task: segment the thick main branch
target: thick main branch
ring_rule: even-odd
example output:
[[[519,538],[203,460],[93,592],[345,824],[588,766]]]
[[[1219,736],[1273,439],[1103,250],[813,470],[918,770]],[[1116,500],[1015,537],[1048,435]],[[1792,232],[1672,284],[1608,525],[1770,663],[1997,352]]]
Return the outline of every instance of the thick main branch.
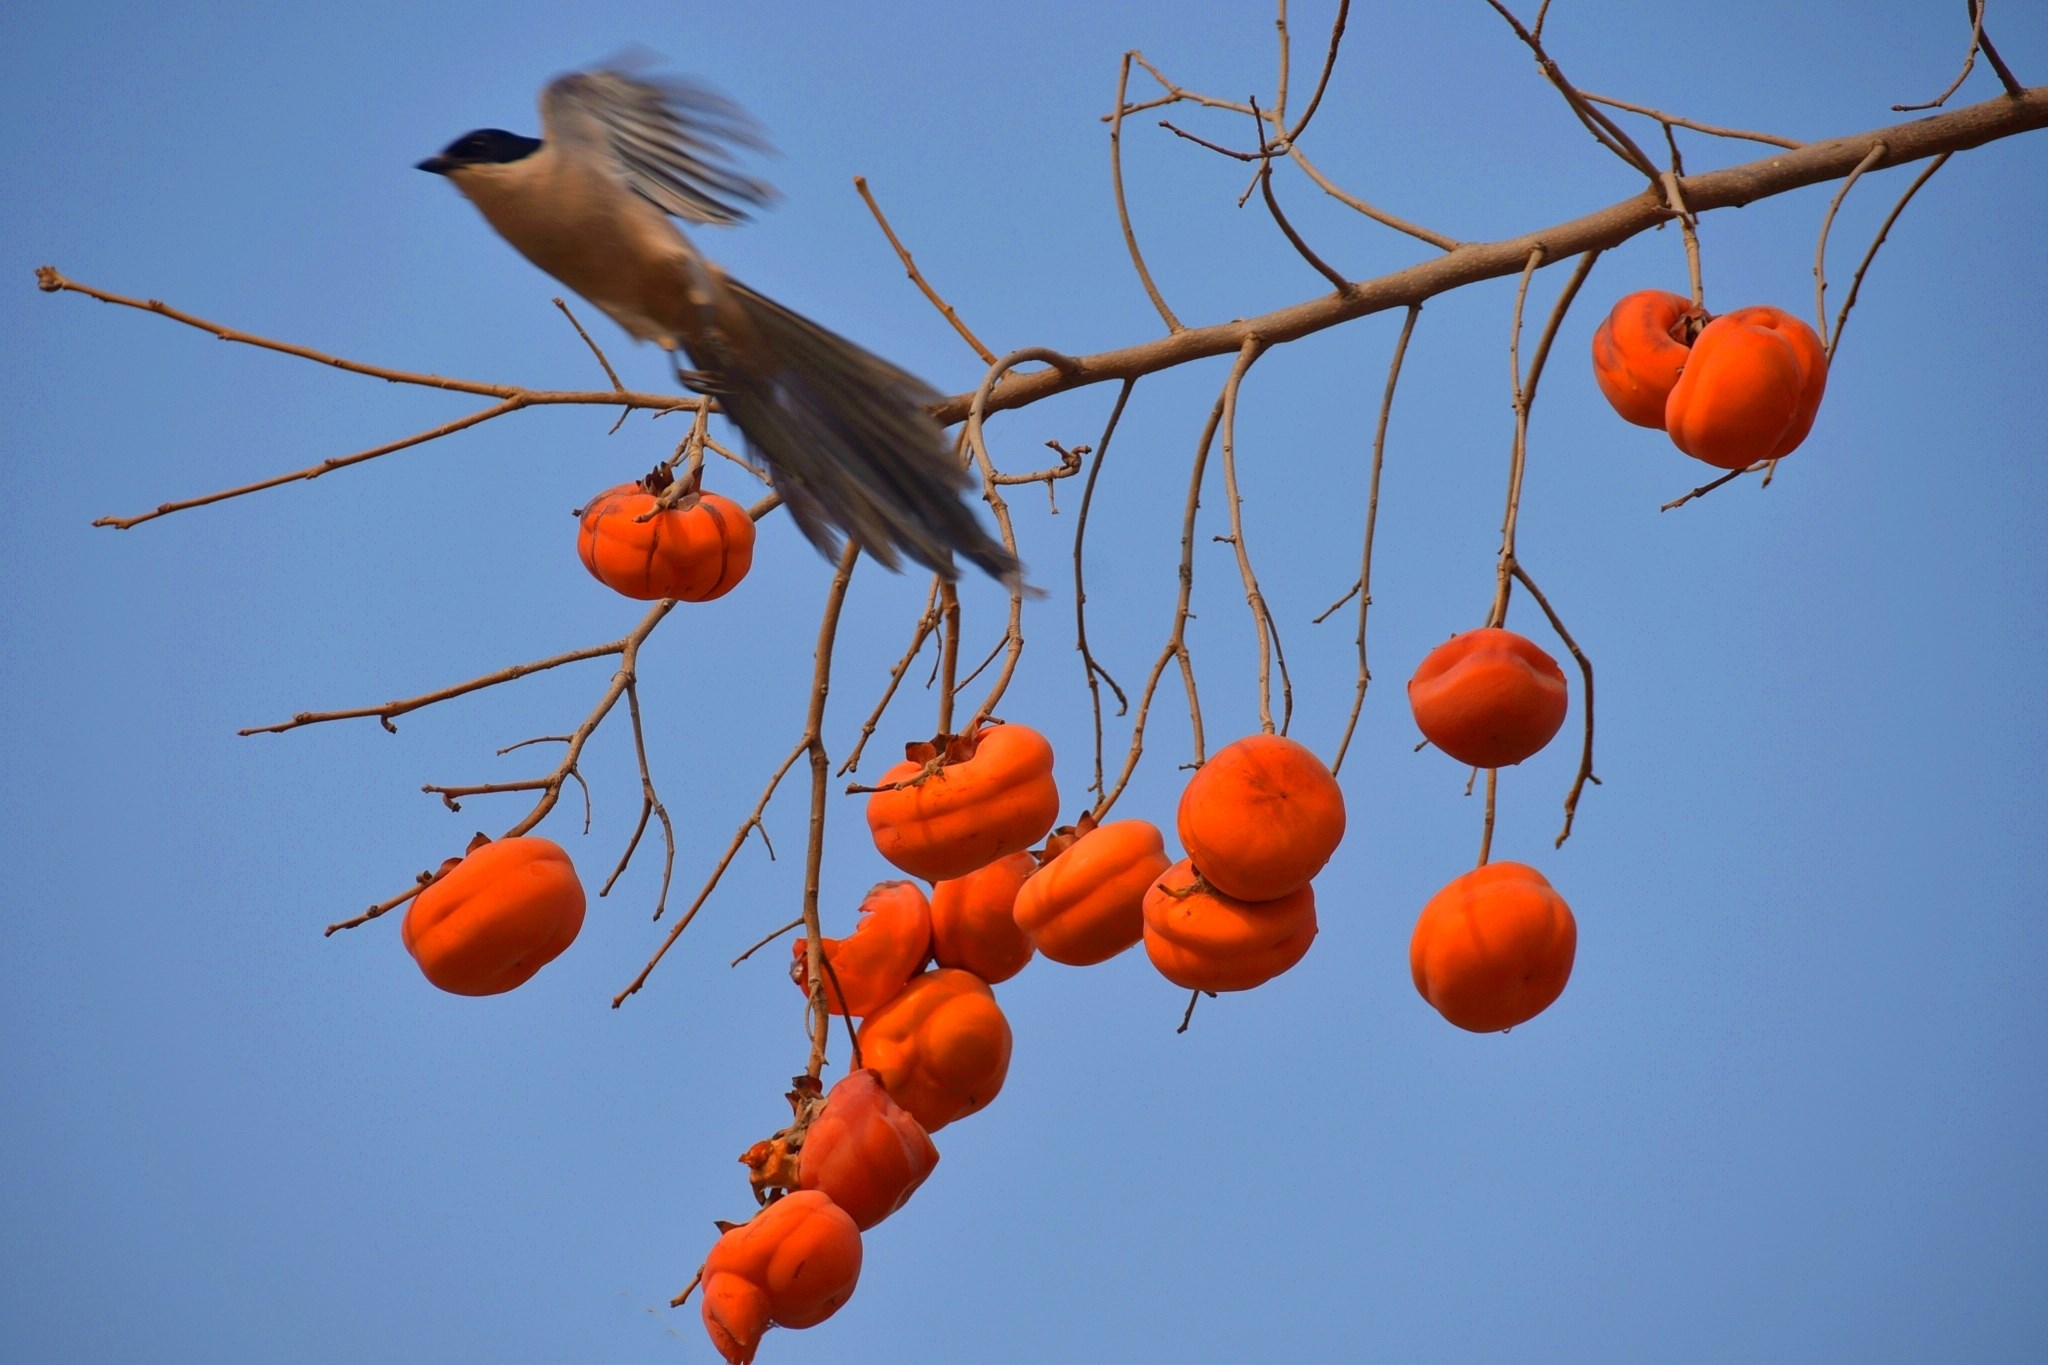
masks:
[[[1057,393],[1104,381],[1133,379],[1197,359],[1237,352],[1249,337],[1277,345],[1386,309],[1416,306],[1437,295],[1484,280],[1517,274],[1539,246],[1550,261],[1612,247],[1671,218],[1671,211],[1660,192],[1649,190],[1579,218],[1503,241],[1465,244],[1420,264],[1354,285],[1348,293],[1328,294],[1252,318],[1181,330],[1139,345],[1069,359],[1059,367],[1007,375],[986,400],[986,412],[1019,408]],[[1679,179],[1683,202],[1695,213],[1742,205],[1849,175],[1880,142],[1885,150],[1866,171],[1904,164],[2048,127],[2048,87],[2033,87],[2020,96],[2002,96],[1952,112],[1815,143],[1736,166]],[[948,424],[965,419],[974,395],[961,393],[934,410]]]

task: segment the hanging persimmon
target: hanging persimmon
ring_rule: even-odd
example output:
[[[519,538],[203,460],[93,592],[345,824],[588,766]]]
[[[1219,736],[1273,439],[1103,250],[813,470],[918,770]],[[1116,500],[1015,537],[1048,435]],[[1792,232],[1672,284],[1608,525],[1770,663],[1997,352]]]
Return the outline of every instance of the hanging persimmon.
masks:
[[[671,507],[657,511],[658,497],[672,481],[664,468],[642,480],[609,489],[593,498],[581,514],[577,551],[590,573],[617,593],[640,600],[671,598],[694,602],[708,601],[728,593],[750,570],[757,531],[745,508],[725,497],[701,490],[688,494]]]
[[[1682,373],[1666,401],[1665,428],[1683,452],[1722,469],[1741,469],[1762,460],[1780,458],[1799,446],[1811,429],[1826,386],[1828,363],[1824,345],[1810,326],[1775,306],[1741,307],[1715,319],[1700,333]]]
[[[1017,852],[995,860],[961,877],[936,882],[930,898],[932,956],[939,966],[963,968],[992,984],[1010,979],[1025,967],[1036,953],[1031,937],[1015,920],[1014,909],[1019,889],[1039,864],[1029,852]]]
[[[700,1314],[713,1344],[729,1365],[746,1365],[754,1360],[762,1336],[769,1324],[800,1330],[827,1320],[855,1291],[862,1263],[861,1235],[852,1217],[821,1192],[801,1190],[774,1201],[743,1225],[720,1224],[723,1233],[702,1265]]]
[[[1257,734],[1236,741],[1213,754],[1188,783],[1178,804],[1177,827],[1182,845],[1206,880],[1227,894],[1248,901],[1274,900],[1303,887],[1323,867],[1342,839],[1346,822],[1342,790],[1326,766],[1308,748],[1285,736]]]
[[[524,983],[575,941],[585,918],[585,894],[566,851],[548,839],[528,836],[491,841],[479,834],[463,858],[446,860],[436,877],[415,896],[401,924],[401,940],[431,983],[450,993],[478,996],[507,992]]]
[[[1523,1023],[1549,1007],[1564,990],[1573,966],[1577,937],[1575,920],[1567,904],[1537,869],[1515,862],[1490,862],[1453,880],[1426,903],[1410,939],[1411,973],[1418,992],[1452,1024],[1473,1032],[1499,1032]]]
[[[1497,768],[1520,763],[1544,747],[1561,727],[1568,708],[1568,687],[1562,670],[1550,655],[1524,636],[1501,628],[1481,628],[1457,634],[1426,656],[1408,683],[1408,696],[1417,725],[1432,744],[1459,762],[1482,768]]]
[[[1249,990],[1292,968],[1304,957],[1318,932],[1313,888],[1307,884],[1275,900],[1251,903],[1226,895],[1198,877],[1191,861],[1184,860],[1168,869],[1146,893],[1143,903],[1143,937],[1147,955],[1163,976],[1181,987],[1213,992]]]
[[[940,1156],[927,1131],[891,1097],[875,1070],[865,1068],[850,1073],[833,1086],[804,1138],[798,1160],[799,1188],[824,1192],[865,1232],[902,1206],[935,1168]]]
[[[864,1019],[855,1036],[864,1064],[875,1071],[892,1097],[931,1133],[986,1106],[1000,1090],[1007,1073],[1012,1045],[1011,1030],[988,985],[968,971],[938,967],[914,978],[898,996]]]
[[[1143,934],[1143,903],[1148,887],[1170,865],[1159,830],[1149,822],[1132,819],[1097,826],[1092,814],[1084,814],[1075,826],[1064,828],[1047,841],[1042,864],[1024,883],[1015,900],[1015,920],[1045,957],[1065,965],[1085,966],[1101,963],[1135,945]]]
[[[888,770],[869,799],[866,814],[878,850],[894,867],[932,882],[961,877],[997,859],[1030,847],[1051,829],[1059,809],[1052,748],[1040,733],[1020,724],[992,724],[966,735],[945,735],[906,746],[906,761]]]
[[[1710,319],[1707,313],[1684,296],[1660,290],[1642,290],[1623,297],[1597,329],[1591,342],[1594,373],[1599,389],[1619,415],[1632,424],[1664,429],[1666,402],[1687,361],[1694,338]]]
[[[877,884],[867,894],[859,908],[860,920],[851,936],[821,939],[826,968],[825,991],[830,1013],[860,1018],[889,1002],[922,967],[930,951],[932,932],[930,908],[923,891],[912,882],[897,880]],[[791,978],[808,993],[808,943],[801,937],[792,944]]]

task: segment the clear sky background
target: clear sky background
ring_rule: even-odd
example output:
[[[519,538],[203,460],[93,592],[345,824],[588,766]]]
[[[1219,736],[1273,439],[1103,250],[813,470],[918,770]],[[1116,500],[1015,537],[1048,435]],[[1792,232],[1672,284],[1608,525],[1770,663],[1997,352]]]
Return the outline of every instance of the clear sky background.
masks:
[[[806,1043],[782,948],[726,964],[798,908],[804,791],[792,784],[768,814],[779,862],[753,845],[642,995],[608,1008],[666,930],[649,922],[660,861],[644,850],[566,955],[513,995],[461,1000],[426,985],[388,920],[327,940],[319,932],[527,809],[519,797],[446,809],[418,789],[543,771],[547,750],[493,751],[576,723],[610,674],[588,663],[405,718],[241,739],[236,728],[414,693],[622,633],[640,614],[576,564],[571,509],[665,456],[680,430],[592,409],[527,413],[366,467],[117,533],[88,523],[396,439],[473,405],[218,342],[156,318],[33,290],[33,266],[353,358],[465,377],[568,388],[603,382],[539,276],[416,161],[476,125],[534,131],[533,94],[548,77],[638,41],[723,86],[771,129],[779,208],[703,242],[741,278],[958,392],[980,365],[910,285],[849,184],[864,173],[930,277],[992,346],[1097,351],[1159,334],[1117,234],[1102,115],[1129,47],[1186,85],[1236,99],[1273,86],[1271,6],[1225,3],[152,5],[17,5],[0,24],[0,280],[6,906],[0,929],[0,1356],[31,1362],[712,1361],[695,1312],[664,1307],[749,1197],[735,1155],[779,1125]],[[1533,428],[1521,551],[1598,666],[1598,774],[1570,843],[1552,850],[1576,732],[1504,778],[1496,856],[1534,862],[1578,912],[1578,970],[1557,1006],[1505,1038],[1452,1029],[1410,987],[1404,949],[1420,904],[1475,858],[1481,811],[1455,764],[1415,743],[1401,684],[1427,648],[1486,613],[1510,434],[1506,356],[1512,280],[1438,299],[1423,312],[1389,436],[1371,643],[1378,675],[1344,774],[1351,832],[1318,884],[1322,937],[1291,975],[1196,1011],[1136,953],[1086,971],[1039,962],[999,992],[1017,1041],[1001,1098],[938,1136],[944,1162],[908,1208],[870,1235],[859,1293],[827,1326],[770,1338],[764,1360],[2038,1360],[2048,1356],[2048,943],[2044,771],[2048,137],[2030,136],[1958,156],[1910,207],[1865,284],[1813,435],[1766,492],[1750,481],[1660,515],[1709,471],[1605,409],[1584,358],[1593,326],[1622,292],[1685,285],[1678,234],[1648,233],[1602,259],[1560,337]],[[1462,240],[1506,237],[1626,198],[1641,185],[1587,137],[1490,9],[1362,5],[1306,147],[1342,185]],[[1585,87],[1721,123],[1816,139],[1883,126],[1954,75],[1967,35],[1952,1],[1682,6],[1558,0],[1548,36]],[[1295,668],[1295,736],[1330,754],[1355,674],[1351,615],[1309,624],[1354,579],[1371,424],[1398,318],[1382,315],[1273,351],[1246,382],[1239,425],[1248,535]],[[680,835],[676,899],[687,901],[800,727],[827,567],[777,515],[740,590],[669,619],[643,661],[653,763]],[[1187,466],[1226,360],[1141,382],[1102,479],[1090,545],[1092,638],[1119,681],[1138,685],[1168,633]],[[1134,219],[1168,300],[1195,324],[1262,312],[1322,292],[1228,163],[1137,118],[1125,139]],[[1078,484],[1012,496],[1041,601],[1005,714],[1049,733],[1070,812],[1083,806],[1090,742],[1066,570]],[[1778,304],[1808,317],[1823,186],[1704,220],[1708,305]],[[1212,744],[1256,729],[1251,635],[1212,469],[1193,638]],[[908,638],[926,583],[865,568],[854,580],[831,703],[831,751],[842,755]],[[594,893],[631,832],[639,792],[623,713],[590,748],[591,828],[573,791],[542,832],[568,846]],[[1323,256],[1362,279],[1430,255],[1282,173],[1283,200]],[[997,421],[995,456],[1013,470],[1097,437],[1114,393],[1105,386]],[[852,799],[834,799],[826,869],[827,932],[886,874]],[[1170,822],[1190,733],[1170,687],[1123,814]],[[1912,171],[1868,177],[1835,225],[1834,295]],[[2024,80],[2048,80],[2048,11],[1993,0],[1990,28]],[[1332,3],[1295,5],[1297,109],[1321,57]],[[863,774],[933,726],[918,692],[888,714]],[[660,388],[665,366],[582,310],[629,385]],[[967,654],[995,642],[1001,598],[968,584]],[[1695,171],[1768,150],[1686,136]],[[1190,128],[1241,145],[1243,120],[1181,112]],[[1956,102],[1996,93],[1981,67]]]

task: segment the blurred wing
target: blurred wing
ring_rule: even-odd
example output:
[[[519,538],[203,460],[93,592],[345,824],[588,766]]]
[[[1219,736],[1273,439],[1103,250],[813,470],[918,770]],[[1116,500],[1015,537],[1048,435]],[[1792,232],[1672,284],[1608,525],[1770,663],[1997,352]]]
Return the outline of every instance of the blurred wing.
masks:
[[[1006,584],[1020,577],[1016,559],[983,529],[962,494],[973,485],[949,447],[944,431],[925,409],[941,396],[917,379],[845,339],[727,278],[721,283],[718,340],[691,348],[692,359],[716,376],[719,404],[773,471],[775,485],[805,536],[828,556],[838,551],[841,533],[852,536],[878,562],[893,569],[904,556],[951,579],[957,554]]]
[[[714,92],[681,79],[637,74],[610,66],[558,77],[543,90],[540,103],[544,140],[585,147],[609,158],[632,189],[667,213],[690,222],[727,225],[744,220],[748,209],[771,203],[775,193],[766,183],[740,173],[730,165],[734,148],[767,149],[758,127],[742,109]]]

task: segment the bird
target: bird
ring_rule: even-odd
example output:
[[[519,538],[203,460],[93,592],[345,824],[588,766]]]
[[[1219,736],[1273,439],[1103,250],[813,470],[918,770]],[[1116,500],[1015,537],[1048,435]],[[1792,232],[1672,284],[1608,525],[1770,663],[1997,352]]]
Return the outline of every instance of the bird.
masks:
[[[618,61],[559,76],[542,88],[539,138],[488,127],[468,132],[416,166],[448,179],[512,247],[640,340],[665,349],[684,387],[714,398],[760,460],[803,535],[830,559],[848,538],[888,569],[906,558],[948,579],[957,578],[956,554],[1013,589],[1021,585],[1021,567],[1013,554],[984,530],[965,498],[971,482],[928,407],[942,396],[922,380],[735,280],[694,246],[676,224],[735,225],[774,199],[772,187],[734,167],[735,149],[767,149],[759,127],[743,109],[708,87],[683,77],[648,71],[644,62]]]

